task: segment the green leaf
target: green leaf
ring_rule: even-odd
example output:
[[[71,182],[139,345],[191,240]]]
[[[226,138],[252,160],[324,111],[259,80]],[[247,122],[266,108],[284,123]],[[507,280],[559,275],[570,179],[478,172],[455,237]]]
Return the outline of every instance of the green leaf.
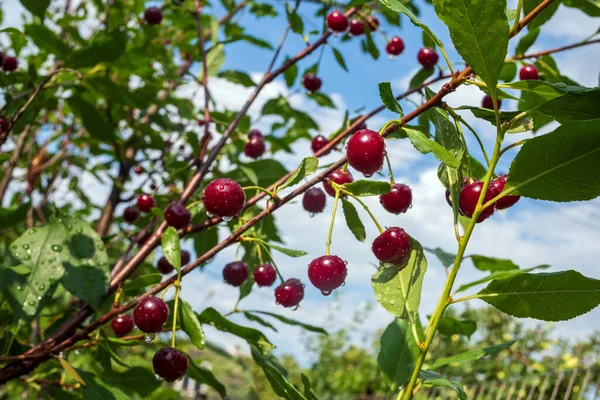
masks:
[[[72,51],[66,61],[66,66],[74,69],[87,68],[92,67],[100,63],[109,62],[113,62],[120,58],[125,52],[128,38],[126,30],[116,30],[109,34],[102,34],[93,39],[88,47],[78,50]]]
[[[216,75],[219,71],[225,60],[224,49],[224,45],[220,43],[213,47],[208,51],[206,55],[206,59],[207,73],[209,77]],[[197,78],[198,80],[202,81],[204,73],[204,68],[199,68],[199,72]]]
[[[312,389],[311,384],[309,379],[306,375],[302,373],[301,375],[301,379],[304,387],[304,395],[306,396],[307,400],[318,400],[317,396]]]
[[[469,283],[461,285],[456,291],[456,293],[464,291],[472,287],[497,279],[505,278],[539,269],[546,269],[550,267],[549,265],[540,265],[535,267],[534,267],[521,270],[521,269],[493,271],[489,275],[485,277]]]
[[[150,213],[155,216],[161,219],[162,220],[165,218],[164,213],[162,209],[157,207],[152,207]]]
[[[344,70],[348,72],[348,69],[344,59],[342,53],[334,47],[332,46],[331,46],[334,56],[337,62]]]
[[[395,391],[401,386],[405,385],[410,380],[412,370],[406,367],[414,364],[420,353],[420,349],[414,340],[410,331],[410,325],[405,321],[394,319],[394,321],[386,328],[381,337],[380,344],[380,348],[377,360],[380,369],[392,384],[390,390]]]
[[[180,238],[177,231],[174,227],[171,226],[167,228],[162,237],[162,249],[165,256],[167,260],[175,269],[179,274],[181,267],[181,259]]]
[[[341,199],[343,211],[347,225],[350,230],[358,241],[363,242],[366,238],[366,233],[365,228],[360,218],[356,209],[352,203],[342,197]]]
[[[67,100],[67,101],[74,114],[81,119],[85,128],[92,137],[106,143],[110,143],[116,139],[114,128],[96,106],[89,103],[82,97],[76,94],[75,94]]]
[[[590,311],[600,304],[600,280],[588,278],[575,271],[570,270],[563,272],[532,274],[526,273],[502,279],[493,280],[489,285],[478,293],[477,297],[508,314],[520,318],[532,318],[547,321],[559,321],[571,319]]]
[[[327,332],[323,328],[308,324],[295,320],[276,314],[268,312],[260,311],[253,311],[251,312],[270,316],[286,324],[294,326],[298,326],[308,331],[319,333],[327,335]]]
[[[43,20],[47,9],[49,7],[51,0],[20,0],[21,3],[25,9],[26,9],[34,15],[38,17]]]
[[[248,320],[256,322],[266,327],[271,329],[276,332],[278,332],[277,328],[267,321],[260,317],[256,315],[249,312],[244,312],[244,315]],[[248,279],[252,281],[252,284],[254,284],[254,280]]]
[[[480,255],[472,255],[471,258],[476,268],[483,271],[502,271],[518,269],[520,268],[510,260],[506,259],[493,258]]]
[[[58,37],[52,30],[41,24],[29,24],[25,26],[25,32],[39,48],[54,54],[61,58],[63,58],[70,50],[67,44],[60,39]]]
[[[517,70],[517,64],[513,62],[508,62],[503,65],[499,78],[499,79],[506,82],[512,81],[516,76]]]
[[[302,35],[304,31],[304,27],[303,22],[299,15],[293,10],[289,4],[288,4],[286,8],[287,19],[292,31],[297,34]]]
[[[179,300],[180,314],[181,318],[180,319],[181,328],[188,336],[191,342],[197,349],[201,350],[205,348],[206,342],[205,334],[197,315],[194,312],[192,308],[187,302],[180,298]]]
[[[320,106],[328,108],[336,108],[336,107],[334,103],[328,96],[323,93],[319,92],[308,93],[308,97],[312,99],[317,102]]]
[[[427,262],[420,243],[412,238],[410,239],[411,249],[410,256],[403,265],[382,266],[372,278],[371,282],[377,301],[390,313],[400,318],[410,321],[415,321],[420,302],[423,279],[427,268]]]
[[[490,355],[494,355],[499,353],[504,350],[510,348],[516,341],[507,342],[492,346],[472,350],[456,355],[448,357],[437,358],[428,368],[431,369],[436,369],[446,365],[462,363],[476,360],[484,357]]]
[[[447,267],[453,264],[456,258],[456,254],[449,253],[445,251],[438,247],[439,248],[432,249],[424,247],[424,250],[429,252],[435,255],[439,259],[443,266]]]
[[[450,388],[456,392],[459,399],[462,400],[466,400],[467,396],[463,389],[461,384],[456,381],[452,381],[445,378],[439,374],[435,372],[422,369],[419,374],[419,377],[424,387],[435,386],[442,387],[446,387]]]
[[[434,2],[434,7],[438,16],[448,27],[454,46],[465,62],[469,64],[481,79],[485,81],[489,88],[495,88],[507,53],[508,43],[509,38],[508,33],[509,29],[508,22],[505,12],[506,6],[506,0],[439,0]]]
[[[136,278],[129,279],[124,283],[123,287],[123,291],[128,292],[134,291],[145,288],[149,286],[152,286],[156,284],[161,282],[163,275],[159,273],[154,273],[150,274],[142,275]]]
[[[105,343],[100,343],[100,345],[109,355],[111,360],[113,360],[119,365],[123,367],[127,368],[131,367],[114,351],[115,350],[111,347],[109,342],[103,342]]]
[[[7,208],[0,208],[0,221],[7,226],[13,226],[25,220],[27,213],[30,208],[30,203],[24,202],[19,205],[14,205]]]
[[[600,17],[600,1],[596,0],[564,0],[563,2],[564,6],[576,8],[584,12],[590,16],[595,17]]]
[[[280,252],[291,257],[296,258],[304,256],[308,254],[307,252],[299,250],[296,250],[290,249],[275,245],[271,243],[263,242],[266,245],[272,249]]]
[[[381,99],[383,103],[387,109],[402,116],[404,115],[402,108],[398,101],[396,99],[393,93],[390,82],[381,82],[378,84],[379,88],[379,94]]]
[[[306,397],[289,381],[287,379],[272,361],[259,352],[254,346],[251,349],[253,360],[261,367],[275,394],[283,398],[290,400],[306,400]]]
[[[191,359],[189,359],[189,366],[186,375],[198,383],[206,384],[215,390],[220,395],[222,399],[226,399],[230,397],[228,397],[226,388],[215,376],[212,371],[208,369],[198,365]]]
[[[436,158],[450,168],[459,168],[462,162],[454,156],[450,151],[446,149],[438,142],[430,139],[426,134],[418,130],[405,127],[401,128],[407,135],[414,147],[423,154],[433,153]]]
[[[227,70],[221,72],[217,74],[218,77],[223,78],[233,83],[241,85],[245,87],[252,87],[256,86],[255,82],[252,79],[247,73],[241,71],[231,70]]]
[[[515,55],[522,55],[526,53],[536,40],[540,32],[540,27],[537,28],[529,29],[528,33],[523,36],[516,47],[515,51]]]
[[[127,340],[109,336],[108,337],[107,335],[105,339],[109,342],[118,346],[125,346],[129,347],[136,346],[140,344],[140,340],[130,339]]]
[[[541,26],[551,18],[554,14],[558,8],[561,2],[555,2],[551,4],[544,10],[528,23],[528,29],[531,30]],[[543,0],[523,0],[523,11],[524,15],[531,13],[535,8],[541,4]]]
[[[391,185],[387,182],[364,180],[359,180],[340,186],[349,192],[354,195],[359,197],[374,196],[378,196],[383,194],[387,194],[391,189]]]
[[[365,41],[363,42],[363,46],[365,50],[369,53],[374,60],[378,59],[380,54],[379,50],[376,44],[374,43],[371,32],[367,29],[365,31]]]
[[[588,92],[580,94],[569,94],[549,101],[535,108],[535,109],[543,114],[553,118],[562,124],[572,121],[580,121],[600,119],[600,92]]]
[[[295,63],[291,65],[286,69],[285,69],[283,73],[286,84],[288,88],[293,86],[296,79],[298,75],[298,67],[296,63]],[[289,59],[290,58],[286,58],[286,63]]]
[[[600,181],[596,172],[600,169],[600,121],[571,122],[561,126],[551,133],[529,139],[523,146],[511,164],[507,186],[517,188],[518,194],[526,197],[544,200],[561,201],[589,200],[600,196]]]
[[[263,3],[253,3],[251,9],[250,7],[250,11],[258,17],[266,17],[264,16],[276,17],[278,14],[276,10],[272,5]]]
[[[83,386],[87,385],[86,384],[86,383],[79,374],[68,362],[68,361],[61,357],[59,357],[58,360],[62,367],[64,368],[68,375]]]
[[[140,396],[144,399],[151,399],[156,393],[160,393],[157,389],[163,384],[156,380],[153,372],[150,368],[146,368],[138,366],[134,366],[126,370],[112,371],[103,371],[101,375],[102,382],[113,387],[121,390],[127,394],[129,399],[135,398],[139,398],[136,394]],[[164,397],[160,396],[156,399],[164,399]]]
[[[506,132],[509,133],[519,133],[528,131],[534,129],[534,122],[531,115],[524,115],[512,123],[510,127]],[[468,106],[461,106],[456,109],[463,109],[470,110],[475,117],[486,120],[496,127],[496,116],[494,110],[483,108]],[[508,112],[500,111],[500,117],[501,125],[506,125],[515,117],[521,113],[517,111],[513,112]]]
[[[221,331],[233,334],[247,341],[251,346],[255,346],[263,352],[267,352],[272,350],[276,347],[267,339],[263,333],[255,329],[242,326],[234,323],[230,321],[213,308],[206,308],[198,317],[201,323],[210,325]]]
[[[439,333],[445,336],[451,336],[456,334],[465,336],[470,337],[476,331],[477,325],[475,321],[458,319],[453,317],[443,316],[440,321],[438,325],[438,329]]]
[[[77,369],[77,371],[82,377],[86,384],[82,389],[83,398],[87,400],[130,400],[131,397],[118,388],[111,384],[105,382],[93,374]]]
[[[521,81],[500,84],[498,88],[517,90],[534,93],[547,101],[552,100],[567,94],[584,94],[598,92],[600,91],[598,88],[591,88],[566,84],[561,82],[555,83],[539,80],[525,80]]]
[[[409,89],[412,89],[417,87],[424,83],[426,79],[427,79],[434,74],[435,70],[434,68],[421,68],[411,79],[409,85]]]
[[[198,232],[190,236],[193,241],[195,252],[198,258],[203,255],[219,243],[218,228],[216,227],[212,227]],[[199,224],[205,222],[207,219],[206,215],[203,211],[199,213],[194,215],[191,221],[195,224]]]

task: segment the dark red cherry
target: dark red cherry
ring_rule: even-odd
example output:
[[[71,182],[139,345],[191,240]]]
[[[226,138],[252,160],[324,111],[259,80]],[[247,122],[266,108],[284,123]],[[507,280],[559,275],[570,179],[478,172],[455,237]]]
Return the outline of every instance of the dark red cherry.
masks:
[[[314,154],[315,153],[316,153],[330,143],[329,142],[324,136],[320,135],[319,135],[315,137],[314,137],[311,143],[311,148]]]
[[[527,64],[522,67],[519,73],[520,79],[523,80],[538,80],[539,78],[539,73],[537,69],[534,65]]]
[[[385,156],[385,140],[377,132],[366,129],[355,132],[349,139],[346,146],[346,153],[350,166],[362,173],[367,177],[371,176],[382,168]]]
[[[163,256],[158,260],[157,267],[162,274],[169,274],[174,270],[174,266]],[[181,252],[181,267],[187,265],[190,261],[190,252],[183,250]]]
[[[294,307],[298,305],[302,300],[304,296],[304,286],[300,280],[295,278],[290,278],[280,285],[275,289],[275,298],[277,303],[285,307]]]
[[[204,120],[200,119],[198,121],[198,125],[199,127],[203,127],[206,123]]]
[[[277,277],[277,273],[275,269],[272,265],[268,264],[261,264],[254,270],[253,275],[254,279],[258,286],[262,287],[271,286],[275,281]]]
[[[352,174],[348,171],[342,171],[342,168],[334,171],[327,177],[323,183],[323,186],[325,190],[330,196],[335,197],[335,192],[334,188],[330,184],[331,181],[339,185],[343,185],[354,181]]]
[[[367,23],[371,31],[372,32],[373,32],[377,30],[379,26],[379,21],[377,17],[373,16],[369,17],[368,16]]]
[[[206,210],[210,215],[215,216],[229,218],[236,216],[241,212],[245,205],[246,201],[246,197],[243,188],[236,182],[227,178],[218,178],[208,184],[204,190],[202,199]]]
[[[313,187],[306,192],[303,197],[303,206],[306,211],[313,214],[317,213],[321,213],[324,209],[326,204],[326,195],[321,189]]]
[[[337,11],[334,11],[328,15],[327,20],[327,25],[332,31],[340,33],[345,32],[349,24],[348,20],[344,14]]]
[[[422,48],[418,54],[418,60],[421,65],[426,69],[431,69],[437,64],[439,57],[435,50],[431,48]]]
[[[347,274],[346,262],[337,256],[325,255],[315,259],[309,264],[308,271],[308,276],[311,283],[325,295],[331,294],[331,292],[344,284]]]
[[[245,145],[244,151],[245,155],[251,158],[256,159],[260,157],[265,153],[266,147],[262,136],[255,135],[251,137]]]
[[[124,220],[129,223],[133,223],[139,216],[139,210],[134,207],[130,206],[125,209],[123,215]]]
[[[142,332],[149,333],[153,333],[160,332],[168,317],[169,311],[165,302],[157,297],[151,296],[143,299],[134,309],[133,316],[135,324]]]
[[[171,347],[166,347],[158,350],[155,354],[152,361],[154,372],[158,377],[163,379],[167,382],[173,382],[184,377],[187,371],[188,365],[188,359],[185,354]]]
[[[261,132],[259,130],[253,129],[248,134],[248,138],[259,137],[261,137],[262,139],[263,136]]]
[[[372,243],[372,250],[377,259],[386,263],[398,264],[403,262],[410,255],[410,239],[407,233],[403,229],[396,227],[392,227],[380,234]]]
[[[157,7],[150,7],[145,10],[144,14],[144,18],[148,24],[153,25],[160,24],[163,18],[161,9]]]
[[[151,183],[150,186],[151,190],[156,190],[157,188],[157,184],[155,183]]]
[[[349,27],[349,31],[351,35],[355,36],[359,36],[365,33],[365,26],[363,22],[359,20],[354,18],[355,19],[350,20]]]
[[[141,175],[144,171],[142,167],[141,166],[137,166],[134,168],[134,172],[138,175]]]
[[[482,108],[491,109],[493,110],[493,100],[491,96],[487,95],[485,95],[482,101]],[[502,103],[501,99],[497,99],[498,110],[501,106],[501,102]]]
[[[4,62],[4,60],[5,54],[1,52],[0,52],[0,66],[1,68]]]
[[[401,38],[397,37],[399,36],[394,36],[388,43],[386,46],[386,52],[391,55],[396,56],[402,53],[404,49],[404,43]]]
[[[7,72],[11,72],[17,69],[18,65],[18,60],[14,57],[4,55],[3,64],[2,66],[4,71]]]
[[[316,76],[312,74],[306,74],[303,78],[303,86],[310,92],[315,92],[319,90],[321,88],[322,84],[322,80]]]
[[[493,197],[494,197],[502,193],[506,185],[507,180],[508,176],[505,174],[491,181],[487,191],[492,191]],[[520,196],[516,195],[510,195],[502,198],[496,201],[495,204],[496,209],[505,209],[511,207],[519,201]]]
[[[155,201],[154,200],[150,195],[146,194],[143,194],[137,198],[137,208],[142,211],[148,213],[149,213],[154,206],[155,205]]]
[[[164,213],[165,219],[169,226],[172,226],[177,229],[180,229],[188,226],[191,221],[191,213],[182,203],[176,202],[168,205]]]
[[[248,276],[248,269],[245,263],[240,261],[236,261],[228,264],[224,267],[223,272],[224,281],[229,284],[233,286],[238,287],[242,285],[246,280]]]
[[[111,327],[116,337],[122,337],[128,334],[133,330],[134,324],[133,318],[129,315],[119,315],[111,321]]]
[[[389,212],[395,214],[405,213],[410,207],[412,203],[412,194],[411,190],[407,185],[401,184],[395,184],[391,186],[391,190],[386,194],[380,196],[380,202],[384,209]]]
[[[3,118],[0,118],[0,133],[3,133],[8,131],[10,127],[10,125],[9,121]]]
[[[473,217],[483,186],[484,182],[474,182],[463,187],[460,194],[460,210],[463,215],[469,218]],[[480,223],[491,216],[494,212],[494,206],[491,206],[484,209],[477,220],[477,223]],[[491,190],[487,190],[485,197],[482,204],[487,202],[492,199],[493,199],[494,195]]]

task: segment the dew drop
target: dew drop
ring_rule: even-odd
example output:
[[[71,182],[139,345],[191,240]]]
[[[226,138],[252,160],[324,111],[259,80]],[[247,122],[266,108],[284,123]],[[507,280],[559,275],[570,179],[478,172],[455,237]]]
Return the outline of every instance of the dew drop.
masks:
[[[51,249],[56,252],[61,252],[63,248],[61,245],[53,245],[52,244]]]
[[[18,252],[16,252],[15,255],[15,257],[20,257],[20,253]]]
[[[341,286],[342,286],[342,287],[346,285],[346,282],[343,282]]]
[[[26,255],[22,258],[25,260],[31,260],[31,256],[27,254],[28,255]]]
[[[377,300],[382,300],[383,298],[384,297],[380,294],[377,294],[376,297]]]
[[[31,247],[27,244],[25,244],[21,247],[23,247],[23,249],[27,250]]]
[[[31,306],[33,306],[37,303],[36,302],[35,300],[31,300],[27,303]]]
[[[348,261],[346,260],[344,260],[344,262],[347,266],[348,265]]]
[[[77,349],[73,352],[77,355],[80,355],[81,353],[79,349]]]
[[[67,230],[72,230],[73,226],[72,224],[68,224],[67,226]]]
[[[296,305],[295,308],[294,307],[292,311],[295,311],[299,309],[299,305]]]
[[[280,305],[279,301],[276,301],[276,305]]]
[[[64,353],[61,351],[58,356],[60,358],[64,358]]]
[[[82,228],[78,228],[77,230],[76,228],[76,233],[83,233],[83,229]]]
[[[226,217],[222,217],[222,219],[226,222],[227,222],[231,221],[233,217],[228,216]]]
[[[28,232],[30,235],[34,234],[35,233],[35,229],[29,229]]]
[[[20,291],[24,290],[23,289],[23,287],[19,285],[18,287],[17,285],[17,290]]]
[[[40,297],[39,295],[37,298],[38,301],[41,301],[42,299],[41,295]]]
[[[183,379],[185,378],[181,377],[176,380],[179,382],[183,381]]]
[[[215,215],[207,211],[206,214],[208,218],[213,218],[214,216]]]
[[[45,284],[44,286],[43,284],[39,286],[38,289],[38,290],[43,291],[44,291],[46,287],[45,288]]]
[[[145,342],[147,343],[151,343],[153,342],[155,338],[155,334],[153,333],[148,333],[145,337]]]
[[[321,293],[323,296],[327,296],[331,295],[332,291],[324,290],[322,290]]]
[[[163,378],[161,377],[157,374],[155,374],[155,379],[160,382],[163,381]]]
[[[396,56],[392,55],[389,55],[388,58],[389,60],[393,60],[396,59]]]
[[[370,178],[374,175],[371,173],[369,174],[362,174],[365,176],[363,177]]]
[[[105,247],[101,244],[99,244],[95,247],[99,250],[103,250],[104,248]]]
[[[390,305],[395,305],[396,301],[393,299],[391,300],[390,301]]]
[[[313,212],[309,213],[309,217],[311,218],[315,217],[316,213],[311,213]]]

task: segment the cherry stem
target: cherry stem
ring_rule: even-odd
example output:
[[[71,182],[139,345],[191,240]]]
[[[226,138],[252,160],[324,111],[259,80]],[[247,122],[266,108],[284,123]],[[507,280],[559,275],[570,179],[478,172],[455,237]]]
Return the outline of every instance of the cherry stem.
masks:
[[[330,249],[332,240],[332,236],[334,225],[335,218],[337,210],[338,203],[340,198],[340,188],[332,182],[331,183],[335,190],[335,198],[332,212],[330,225],[326,244],[326,250],[325,252],[328,257],[330,254]],[[347,168],[347,163],[346,166]]]
[[[475,130],[463,119],[461,115],[455,112],[452,108],[447,106],[446,111],[457,121],[458,121],[468,128],[468,129],[474,136],[479,145],[486,162],[486,164],[489,168],[490,161],[484,145],[481,139]]]
[[[243,187],[243,190],[257,190],[267,194],[268,195],[273,199],[277,198],[276,197],[276,194],[273,192],[261,187],[257,186],[246,186],[248,187]]]
[[[118,307],[120,303],[120,298],[122,291],[122,282],[120,282],[116,293],[115,296],[113,304],[113,307]]]
[[[172,332],[171,345],[172,348],[175,348],[176,333],[177,329],[177,324],[176,326],[178,312],[179,298],[180,291],[181,285],[179,284],[179,280],[178,280],[175,285],[176,289],[175,296],[173,320]]]
[[[395,184],[391,163],[387,153],[386,153],[385,157],[388,168],[390,179],[390,184],[393,185]]]
[[[286,281],[285,280],[276,264],[274,259],[269,249],[267,244],[265,243],[257,242],[264,248],[265,252],[274,268],[275,268],[277,274],[279,278],[282,283]]]
[[[519,141],[518,141],[507,146],[500,151],[500,156],[501,156],[507,151],[515,147],[521,146],[521,145],[525,144],[528,140],[529,139],[524,139]]]
[[[260,264],[262,264],[264,263],[261,249],[261,245],[259,243],[255,243],[257,253]]]
[[[515,19],[510,31],[511,34],[517,30],[519,25],[522,10],[523,4],[523,0],[519,0],[517,5]]]
[[[380,225],[376,218],[369,208],[360,198],[353,194],[341,188],[340,187],[340,191],[348,195],[358,202],[365,210],[369,215],[375,224],[380,233],[380,234],[384,232],[384,228]]]

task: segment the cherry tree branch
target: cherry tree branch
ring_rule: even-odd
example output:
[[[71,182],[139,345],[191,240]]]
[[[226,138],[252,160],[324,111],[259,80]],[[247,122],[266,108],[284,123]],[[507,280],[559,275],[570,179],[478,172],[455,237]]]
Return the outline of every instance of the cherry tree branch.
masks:
[[[594,40],[590,40],[577,43],[556,48],[529,54],[519,55],[513,56],[506,61],[520,60],[524,59],[537,58],[547,55],[586,46],[591,44],[595,44],[600,43],[600,39],[596,39]]]

